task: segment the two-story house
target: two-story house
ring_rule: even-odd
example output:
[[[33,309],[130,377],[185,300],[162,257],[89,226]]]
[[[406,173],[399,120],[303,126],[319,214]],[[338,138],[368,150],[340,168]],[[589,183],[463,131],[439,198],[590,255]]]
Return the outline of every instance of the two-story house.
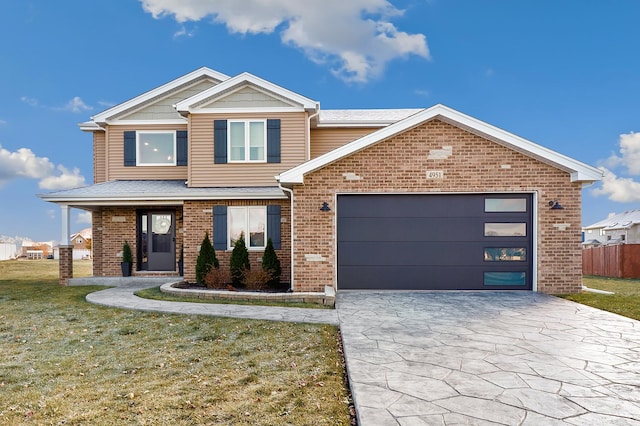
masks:
[[[247,73],[231,77],[204,67],[95,115],[79,127],[94,136],[94,185],[41,195],[42,199],[59,204],[68,229],[69,207],[93,212],[93,276],[119,276],[119,254],[126,239],[134,248],[136,274],[175,274],[179,247],[184,245],[184,279],[194,281],[197,254],[205,232],[211,236],[222,267],[227,267],[233,242],[244,232],[253,265],[258,265],[268,238],[272,240],[283,267],[283,281],[291,283],[292,291],[323,291],[325,286],[343,289],[488,289],[536,290],[552,294],[581,291],[581,188],[602,178],[597,169],[439,104],[428,109],[356,110],[322,110],[318,102]],[[60,265],[61,284],[72,275],[71,262],[63,256]]]

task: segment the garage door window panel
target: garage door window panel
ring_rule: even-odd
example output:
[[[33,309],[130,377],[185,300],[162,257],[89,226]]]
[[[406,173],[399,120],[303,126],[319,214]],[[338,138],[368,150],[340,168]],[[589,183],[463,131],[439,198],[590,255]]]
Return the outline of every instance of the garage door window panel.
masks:
[[[523,286],[527,285],[527,281],[526,272],[519,271],[517,272],[484,272],[484,286]]]
[[[527,198],[485,198],[485,212],[527,212]]]
[[[527,223],[499,223],[493,222],[495,223],[484,223],[484,237],[526,237],[527,233]]]
[[[527,260],[526,251],[525,247],[515,248],[505,248],[491,247],[484,249],[484,260],[490,262],[522,262]]]

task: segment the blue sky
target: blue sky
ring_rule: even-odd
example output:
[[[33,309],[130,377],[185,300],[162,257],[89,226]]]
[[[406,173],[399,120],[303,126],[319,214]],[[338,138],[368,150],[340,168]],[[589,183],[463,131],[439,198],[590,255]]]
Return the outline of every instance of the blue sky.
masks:
[[[59,240],[60,214],[57,206],[40,200],[34,194],[92,183],[92,136],[79,130],[76,124],[103,110],[205,65],[231,76],[246,71],[321,102],[321,108],[419,108],[441,103],[586,163],[607,168],[607,179],[583,191],[583,224],[594,223],[612,213],[640,207],[640,132],[640,61],[640,37],[637,31],[640,2],[633,0],[604,1],[578,0],[321,0],[245,0],[241,2],[233,0],[14,0],[3,3],[0,23],[0,234],[28,236],[37,240]],[[74,210],[71,229],[78,230],[89,225],[83,212]]]

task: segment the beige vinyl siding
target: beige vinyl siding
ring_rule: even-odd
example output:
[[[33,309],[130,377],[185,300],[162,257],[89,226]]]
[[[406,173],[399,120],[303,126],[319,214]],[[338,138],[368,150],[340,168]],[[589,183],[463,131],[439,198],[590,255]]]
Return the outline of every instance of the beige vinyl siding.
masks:
[[[105,132],[100,131],[98,132],[93,132],[93,141],[94,163],[94,182],[95,184],[107,181],[106,180],[106,137]]]
[[[188,129],[186,124],[184,125],[156,125],[122,126],[109,126],[107,133],[107,147],[108,153],[106,178],[109,180],[150,180],[187,179],[187,166],[146,166],[124,167],[124,131],[131,131],[154,130],[167,130],[171,131]]]
[[[312,129],[311,132],[310,157],[312,159],[355,140],[380,129],[368,127],[367,128],[330,128]]]
[[[274,176],[304,162],[307,140],[307,115],[303,111],[294,113],[249,113],[227,114],[194,114],[190,116],[189,173],[189,186],[194,187],[268,186],[278,185]],[[214,120],[231,120],[235,119],[281,119],[281,163],[240,163],[214,164],[214,153],[213,128]]]

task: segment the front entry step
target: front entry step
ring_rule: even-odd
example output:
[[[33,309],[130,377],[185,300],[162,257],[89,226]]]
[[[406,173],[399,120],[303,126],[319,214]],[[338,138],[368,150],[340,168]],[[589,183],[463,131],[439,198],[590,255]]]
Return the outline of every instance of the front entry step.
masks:
[[[151,278],[156,277],[179,277],[179,273],[176,271],[135,271],[132,276],[139,277],[149,277]]]

